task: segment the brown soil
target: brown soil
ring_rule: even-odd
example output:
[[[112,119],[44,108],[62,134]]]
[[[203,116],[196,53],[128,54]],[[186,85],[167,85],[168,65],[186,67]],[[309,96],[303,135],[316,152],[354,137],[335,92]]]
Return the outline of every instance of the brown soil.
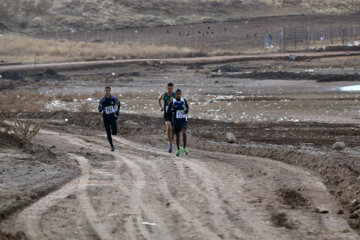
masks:
[[[289,164],[303,167],[322,176],[326,185],[333,196],[339,199],[343,206],[347,210],[345,215],[350,225],[358,230],[359,219],[349,219],[350,214],[356,210],[351,208],[351,202],[355,199],[359,199],[359,185],[357,184],[360,166],[355,152],[350,151],[338,152],[332,150],[332,145],[336,140],[343,139],[349,148],[356,148],[359,140],[359,136],[356,126],[349,124],[299,123],[241,123],[237,124],[206,120],[200,120],[192,119],[189,126],[189,147],[214,152],[230,153],[275,159]],[[95,132],[102,129],[102,123],[97,114],[79,114],[62,111],[53,113],[33,113],[23,114],[22,117],[30,118],[42,122],[43,128],[75,134],[90,136]],[[119,134],[136,142],[164,148],[162,123],[161,119],[135,115],[121,115],[119,122]],[[301,195],[301,189],[280,188],[278,193],[283,202],[292,208],[308,206],[310,202]],[[233,132],[240,141],[236,144],[227,144],[224,135],[229,131]],[[64,119],[69,118],[68,124],[51,123],[50,119]],[[211,130],[217,128],[216,133]],[[338,208],[333,210],[337,212]]]

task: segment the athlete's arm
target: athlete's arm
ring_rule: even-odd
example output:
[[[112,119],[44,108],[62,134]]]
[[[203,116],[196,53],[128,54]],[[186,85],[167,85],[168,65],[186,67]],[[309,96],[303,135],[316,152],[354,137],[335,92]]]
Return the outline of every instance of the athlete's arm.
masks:
[[[118,107],[117,110],[116,114],[117,112],[117,115],[119,115],[120,107],[120,102],[116,96],[115,98],[115,102]]]
[[[185,104],[185,108],[186,108],[184,112],[185,112],[187,115],[189,111],[189,107],[186,99],[184,99]]]
[[[172,117],[173,112],[174,110],[173,105],[173,101],[171,101],[168,106],[166,114],[169,119],[173,118]]]
[[[164,93],[160,94],[160,95],[158,99],[158,102],[160,107],[160,111],[164,111],[164,107],[162,105],[162,100],[164,97]]]
[[[99,112],[102,112],[104,108],[103,109],[102,103],[103,105],[103,99],[102,97],[99,101],[99,105],[98,108]]]

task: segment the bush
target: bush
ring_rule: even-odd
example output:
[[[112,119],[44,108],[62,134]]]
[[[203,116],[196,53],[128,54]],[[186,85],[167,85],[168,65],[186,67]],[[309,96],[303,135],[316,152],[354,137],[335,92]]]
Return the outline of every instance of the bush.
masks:
[[[10,129],[10,126],[5,123],[6,117],[5,115],[5,111],[4,110],[0,110],[0,129],[3,131],[1,132],[8,133]]]
[[[19,139],[22,140],[28,141],[37,135],[40,129],[40,127],[38,124],[31,120],[21,121],[17,120],[14,125],[11,129],[14,136]]]

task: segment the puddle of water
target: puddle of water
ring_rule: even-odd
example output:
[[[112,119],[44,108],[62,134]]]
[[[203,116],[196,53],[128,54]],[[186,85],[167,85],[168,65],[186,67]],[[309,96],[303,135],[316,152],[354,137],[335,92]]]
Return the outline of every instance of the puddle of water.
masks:
[[[360,91],[360,85],[354,85],[350,86],[345,86],[340,88],[341,91],[351,92],[355,92]]]

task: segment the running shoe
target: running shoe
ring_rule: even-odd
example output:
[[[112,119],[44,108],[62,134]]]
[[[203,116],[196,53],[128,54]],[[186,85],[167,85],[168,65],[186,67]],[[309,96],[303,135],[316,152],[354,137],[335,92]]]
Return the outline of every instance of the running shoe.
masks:
[[[187,155],[189,155],[189,150],[188,152],[187,148],[183,148],[184,153]]]
[[[169,148],[168,152],[171,153],[172,153],[172,144],[169,144]]]
[[[180,155],[180,150],[179,148],[176,152],[176,156],[179,157]]]
[[[114,150],[114,146],[111,146],[111,150],[113,153]]]

